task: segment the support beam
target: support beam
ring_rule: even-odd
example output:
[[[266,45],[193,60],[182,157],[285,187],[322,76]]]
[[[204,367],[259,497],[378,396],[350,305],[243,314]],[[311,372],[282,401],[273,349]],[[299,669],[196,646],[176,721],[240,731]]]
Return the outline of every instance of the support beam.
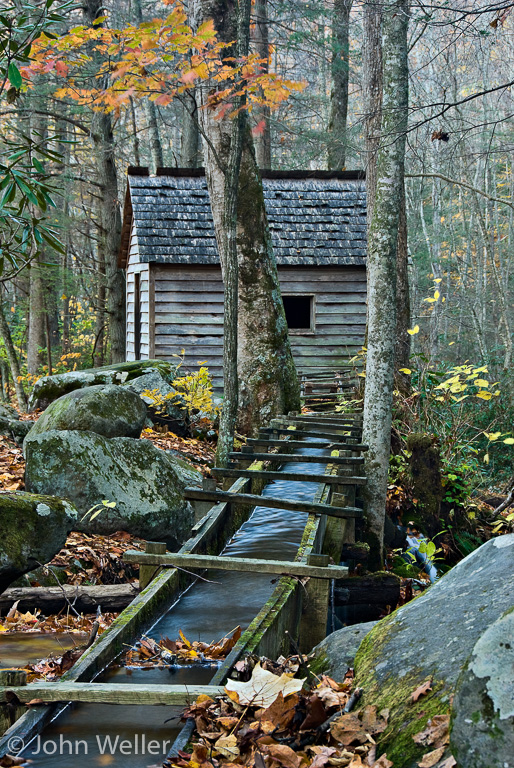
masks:
[[[323,429],[332,429],[352,434],[361,433],[362,431],[362,425],[358,425],[348,422],[349,423],[342,422],[329,424],[325,421],[317,421],[315,417],[314,417],[306,422],[300,421],[295,418],[291,419],[288,418],[272,419],[269,425],[273,428],[276,426],[294,426],[298,429],[301,430],[306,427],[315,429],[315,428],[319,427]]]
[[[287,440],[276,438],[277,439],[272,438],[268,439],[264,438],[247,438],[247,443],[255,444],[256,445],[291,448],[303,448],[307,447],[312,448],[323,448],[325,449],[331,447],[329,442],[327,440],[311,441],[308,442],[296,440]],[[364,452],[368,450],[368,446],[365,444],[354,444],[350,446],[353,453],[355,451]],[[296,433],[289,431],[288,435]]]
[[[361,509],[355,507],[351,508],[344,506],[340,507],[323,504],[312,503],[279,498],[265,497],[255,494],[234,493],[221,491],[207,491],[193,487],[187,487],[184,492],[185,498],[189,500],[202,500],[216,502],[230,502],[283,510],[304,512],[310,514],[324,514],[336,517],[348,518],[361,517],[363,513]]]
[[[269,470],[256,470],[229,468],[212,468],[210,473],[216,477],[225,478],[235,478],[240,477],[273,480],[286,480],[323,483],[334,485],[341,485],[342,481],[338,475],[310,474],[298,472],[289,472]],[[357,477],[345,478],[345,483],[350,482],[356,485],[366,485],[366,477],[356,476]],[[330,463],[330,457],[327,457],[327,463]]]
[[[252,453],[250,457],[254,460],[289,462],[310,463],[324,463],[327,459],[333,464],[361,464],[365,461],[363,457],[340,457],[299,454],[285,453]],[[244,452],[240,452],[234,451],[229,454],[230,458],[241,460],[247,458]],[[310,447],[310,444],[306,443],[304,447]]]
[[[144,563],[140,565],[139,574],[139,585],[141,590],[144,590],[148,585],[158,574],[160,570],[158,567],[150,566]],[[145,545],[145,552],[148,554],[164,554],[166,551],[166,544],[163,542],[152,542],[148,541]]]
[[[339,426],[339,431],[321,431],[301,428],[297,429],[295,427],[291,428],[283,427],[270,427],[268,428],[263,428],[260,432],[265,435],[281,434],[290,436],[294,435],[296,437],[312,437],[320,439],[324,438],[333,442],[348,443],[352,439],[356,439],[356,437],[350,437],[347,435],[341,435],[339,432],[345,428]],[[360,444],[350,446],[352,451],[357,450]]]
[[[213,697],[223,694],[224,688],[220,686],[139,684],[91,683],[40,682],[23,686],[0,686],[0,701],[7,701],[15,696],[20,702],[27,703],[38,698],[44,702],[76,702],[125,705],[163,705],[184,706],[192,703],[202,694]]]
[[[186,569],[209,569],[296,576],[330,579],[345,578],[348,574],[348,568],[339,566],[316,567],[297,562],[203,555],[187,555],[176,553],[168,553],[164,555],[145,554],[141,552],[128,550],[123,557],[124,561],[134,563],[144,563],[150,565],[176,566]]]

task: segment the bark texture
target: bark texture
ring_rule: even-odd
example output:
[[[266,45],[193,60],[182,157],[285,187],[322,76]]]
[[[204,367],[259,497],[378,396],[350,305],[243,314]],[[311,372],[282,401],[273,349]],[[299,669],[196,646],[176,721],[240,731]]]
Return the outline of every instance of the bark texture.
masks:
[[[383,97],[381,131],[381,141],[377,157],[376,192],[368,244],[368,333],[363,430],[363,437],[370,447],[366,455],[367,487],[367,518],[370,542],[377,558],[382,561],[383,537],[391,436],[392,404],[395,364],[396,324],[397,250],[402,191],[404,180],[405,132],[407,125],[408,91],[407,35],[408,21],[408,3],[404,0],[397,0],[383,7]]]
[[[104,252],[107,288],[107,306],[111,363],[125,361],[125,272],[118,267],[118,253],[121,234],[121,218],[118,194],[118,187],[115,163],[115,147],[111,115],[95,112],[93,115],[91,132],[95,148],[98,178],[101,188],[102,199],[101,204],[101,247]],[[91,25],[102,15],[104,6],[101,0],[86,0],[83,9],[86,23]]]
[[[157,110],[155,103],[146,98],[143,103],[147,122],[151,158],[152,162],[152,169],[154,173],[158,167],[164,166],[163,157],[162,146],[158,127]],[[139,26],[144,22],[144,18],[142,9],[141,0],[133,0],[133,8],[136,22]]]
[[[370,3],[366,2],[363,7],[364,21],[364,38],[362,54],[363,60],[365,129],[366,141],[366,178],[368,230],[371,223],[376,191],[376,172],[377,156],[380,140],[382,97],[382,23],[383,3]]]
[[[46,345],[45,332],[44,284],[43,283],[41,266],[35,258],[31,263],[29,272],[30,276],[29,282],[30,286],[29,305],[28,337],[27,350],[27,370],[29,374],[36,374],[45,360],[43,350]]]
[[[255,150],[257,163],[260,169],[268,169],[272,168],[270,109],[265,105],[260,105],[254,112],[258,128],[255,138]],[[268,19],[268,0],[255,0],[254,7],[254,39],[256,52],[263,61],[261,65],[261,72],[266,74],[269,70],[269,42]]]
[[[6,319],[2,305],[0,303],[0,335],[3,340],[10,369],[14,385],[19,408],[23,411],[27,411],[27,400],[21,380],[21,372],[18,357],[12,339],[9,326]]]
[[[274,414],[299,409],[299,387],[289,342],[278,277],[264,205],[262,181],[256,160],[247,112],[238,115],[241,143],[241,159],[237,177],[230,177],[230,157],[233,146],[235,120],[227,116],[218,120],[211,109],[199,109],[204,142],[205,166],[218,245],[220,252],[226,293],[224,339],[225,345],[234,331],[234,309],[230,306],[231,320],[227,313],[227,302],[234,302],[233,287],[227,277],[227,260],[225,255],[232,246],[227,206],[233,201],[232,183],[236,185],[237,198],[235,240],[239,284],[236,321],[239,395],[238,428],[254,435],[260,425]],[[196,23],[212,17],[221,40],[229,41],[237,38],[233,23],[237,16],[233,0],[197,0],[195,19]],[[234,402],[231,388],[234,377],[224,355],[224,410]],[[205,105],[207,93],[199,89],[200,102]]]
[[[198,168],[199,144],[198,113],[197,108],[195,92],[192,90],[184,94],[184,102],[182,108],[182,120],[181,149],[180,166],[186,168]]]
[[[332,59],[331,68],[332,78],[331,109],[328,130],[329,135],[328,154],[328,170],[341,170],[345,165],[347,142],[347,121],[349,77],[349,30],[350,16],[353,0],[335,0],[333,13],[332,38]]]

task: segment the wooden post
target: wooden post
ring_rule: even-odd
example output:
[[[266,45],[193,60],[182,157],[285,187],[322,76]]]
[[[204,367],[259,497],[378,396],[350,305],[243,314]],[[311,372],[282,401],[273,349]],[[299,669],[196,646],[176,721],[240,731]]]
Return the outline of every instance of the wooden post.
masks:
[[[250,445],[242,445],[241,450],[237,458],[237,463],[240,468],[246,469],[250,466],[253,461],[254,446]],[[229,456],[234,457],[233,452]]]
[[[141,590],[145,589],[161,570],[160,566],[152,565],[147,565],[141,564],[139,570],[139,584]],[[166,544],[163,542],[146,542],[145,548],[145,552],[149,554],[166,554]]]
[[[189,501],[193,504],[194,514],[194,522],[197,523],[210,511],[212,504],[208,502],[199,500]],[[216,481],[212,478],[203,478],[202,479],[202,490],[215,491],[216,489]]]
[[[13,696],[0,703],[0,734],[6,730],[20,717],[26,712],[26,707],[22,704]],[[0,686],[13,687],[27,686],[27,673],[25,670],[13,669],[4,669],[0,671]]]
[[[306,584],[303,599],[302,614],[300,623],[299,640],[300,650],[306,654],[325,637],[328,618],[328,611],[330,588],[330,581],[326,579],[310,578]],[[325,554],[310,554],[307,559],[307,565],[326,567],[329,563],[329,557]]]

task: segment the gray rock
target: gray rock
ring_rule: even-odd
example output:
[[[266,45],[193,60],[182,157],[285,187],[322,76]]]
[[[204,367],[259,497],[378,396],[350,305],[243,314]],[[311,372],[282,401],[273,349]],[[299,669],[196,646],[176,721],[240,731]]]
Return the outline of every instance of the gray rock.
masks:
[[[91,432],[65,431],[50,431],[35,436],[25,443],[26,461],[26,486],[28,490],[65,496],[74,503],[82,517],[94,506],[105,500],[117,502],[115,509],[104,508],[92,522],[89,516],[77,523],[76,530],[106,534],[121,529],[146,539],[167,542],[169,548],[175,548],[188,536],[193,520],[193,509],[183,498],[183,490],[188,483],[201,484],[201,475],[185,462],[180,462],[154,446],[149,441],[126,438],[106,438]]]
[[[458,681],[452,711],[451,749],[459,764],[471,768],[512,768],[514,764],[514,609],[510,610],[491,625],[477,641],[466,666]]]
[[[139,360],[79,371],[70,372],[43,377],[37,381],[30,395],[28,405],[31,411],[37,408],[45,408],[56,399],[69,392],[86,387],[102,384],[122,384],[130,381],[140,376],[145,372],[151,370],[158,371],[169,384],[176,376],[177,364],[158,360]]]
[[[27,437],[28,441],[42,433],[55,430],[62,431],[90,431],[106,437],[139,437],[145,423],[147,410],[143,401],[133,392],[122,387],[114,385],[103,386],[99,385],[73,391],[52,402],[33,427]]]
[[[25,492],[0,494],[0,529],[2,534],[0,538],[0,592],[4,591],[10,584],[24,574],[50,561],[65,543],[68,534],[77,523],[77,511],[68,501],[51,496],[37,495]]]
[[[365,690],[363,703],[390,710],[389,726],[380,738],[380,748],[398,768],[414,767],[422,752],[412,740],[412,736],[422,730],[431,716],[449,713],[451,697],[455,692],[459,677],[478,640],[495,621],[514,605],[514,534],[508,534],[491,540],[470,554],[417,599],[408,603],[378,623],[362,641],[355,659],[356,683]],[[426,680],[432,680],[432,691],[413,702],[410,695]]]
[[[188,415],[182,397],[176,394],[174,389],[156,369],[150,371],[138,377],[122,386],[138,394],[148,407],[150,419],[156,423],[166,423],[176,434],[183,435],[187,432]],[[154,408],[155,398],[142,394],[146,391],[155,393],[163,398],[169,396],[158,408]]]
[[[0,414],[0,434],[7,435],[16,441],[17,443],[22,444],[24,439],[34,424],[34,421],[22,421],[18,418],[11,419]]]
[[[342,681],[348,669],[353,667],[355,656],[362,640],[377,622],[372,621],[345,627],[329,635],[316,646],[311,653],[310,665],[318,675],[322,671],[337,681]]]

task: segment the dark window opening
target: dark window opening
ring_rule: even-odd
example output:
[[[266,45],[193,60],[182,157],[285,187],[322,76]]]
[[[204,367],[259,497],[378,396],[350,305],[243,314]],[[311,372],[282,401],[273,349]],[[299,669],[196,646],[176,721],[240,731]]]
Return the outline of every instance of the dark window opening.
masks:
[[[134,354],[135,360],[140,360],[141,350],[141,298],[140,275],[141,274],[137,273],[134,276]]]
[[[283,301],[286,319],[289,329],[294,330],[313,330],[313,296],[293,296],[283,296]]]

